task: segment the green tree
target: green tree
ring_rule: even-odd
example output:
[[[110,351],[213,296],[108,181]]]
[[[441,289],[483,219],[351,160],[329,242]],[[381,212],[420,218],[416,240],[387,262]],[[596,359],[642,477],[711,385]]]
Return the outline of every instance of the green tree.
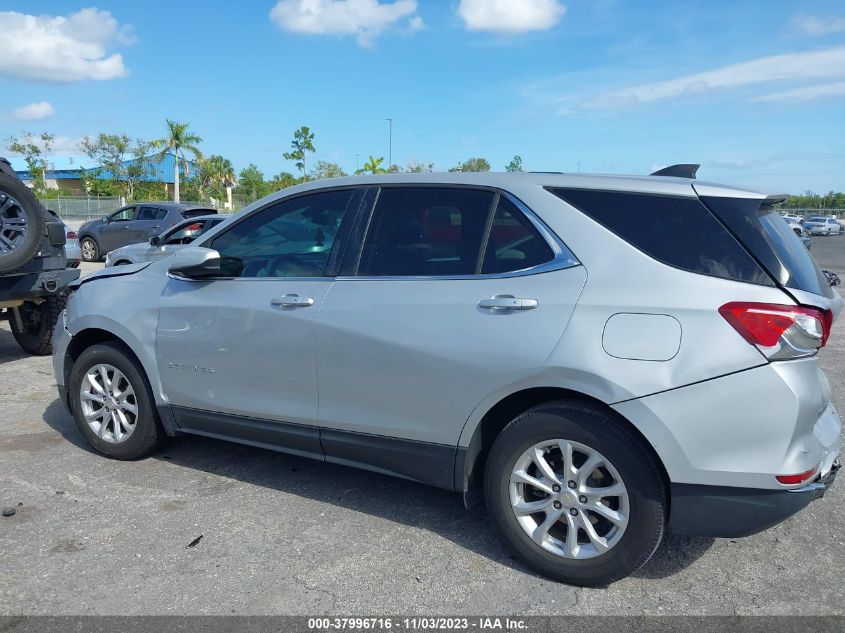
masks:
[[[268,184],[270,191],[278,191],[298,184],[298,179],[292,174],[288,172],[281,172],[273,177]]]
[[[291,145],[292,151],[283,153],[283,157],[287,160],[291,160],[295,161],[296,168],[302,173],[302,179],[306,180],[307,152],[316,152],[313,143],[315,136],[310,130],[309,126],[302,126],[294,132],[294,136]]]
[[[316,180],[341,177],[348,175],[343,170],[341,166],[335,163],[321,160],[316,163],[309,176],[310,180]]]
[[[109,134],[101,133],[93,138],[87,136],[80,142],[80,149],[97,165],[85,175],[91,175],[91,181],[105,180],[111,184],[111,189],[129,200],[134,200],[139,183],[150,179],[153,173],[153,163],[150,156],[151,145],[140,139],[133,140],[126,134]]]
[[[151,146],[161,150],[158,157],[160,162],[171,152],[174,156],[174,202],[180,202],[180,164],[186,176],[189,176],[189,167],[185,155],[186,151],[191,153],[196,161],[202,160],[202,153],[198,146],[202,142],[202,138],[188,130],[190,124],[177,122],[166,119],[167,134],[164,138],[151,141]]]
[[[523,161],[520,155],[515,155],[506,167],[506,172],[524,172]]]
[[[37,139],[32,133],[24,131],[20,140],[9,136],[8,143],[8,150],[13,153],[21,155],[33,180],[33,188],[37,196],[44,196],[46,192],[46,172],[48,168],[48,157],[52,149],[55,136],[44,131]]]
[[[266,195],[267,189],[263,174],[256,165],[250,164],[240,172],[238,180],[238,191],[244,195],[248,201],[253,201]]]
[[[449,172],[488,172],[491,168],[490,164],[486,159],[478,157],[479,158],[470,158],[457,166],[450,169]]]
[[[388,172],[380,166],[384,162],[384,157],[375,158],[370,155],[368,160],[361,168],[356,171],[356,175],[367,174],[383,174]]]
[[[201,193],[219,200],[226,196],[226,208],[232,208],[232,187],[237,183],[232,162],[220,155],[212,155],[199,161],[198,165],[197,176]]]

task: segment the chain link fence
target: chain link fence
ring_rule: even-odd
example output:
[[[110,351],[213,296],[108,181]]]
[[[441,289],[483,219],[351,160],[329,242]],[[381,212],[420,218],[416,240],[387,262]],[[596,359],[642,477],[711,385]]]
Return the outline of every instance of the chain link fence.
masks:
[[[39,200],[43,207],[54,211],[65,221],[83,222],[100,218],[118,209],[121,205],[121,198],[116,197],[61,197]]]
[[[117,210],[123,205],[119,197],[108,197],[62,196],[57,198],[39,199],[42,206],[55,212],[66,222],[80,223],[101,218]],[[224,201],[215,200],[197,201],[182,201],[182,203],[213,208],[222,214],[235,213],[248,204],[243,196],[235,195],[232,201],[233,209],[224,209]],[[145,201],[134,201],[140,204]]]

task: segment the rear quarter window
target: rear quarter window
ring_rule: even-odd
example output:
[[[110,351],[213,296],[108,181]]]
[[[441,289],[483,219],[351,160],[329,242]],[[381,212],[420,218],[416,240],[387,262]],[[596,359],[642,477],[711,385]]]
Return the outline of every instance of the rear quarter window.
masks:
[[[661,262],[683,270],[725,279],[770,286],[774,285],[771,278],[739,243],[696,197],[665,196],[624,192],[560,188],[550,188],[550,192],[576,208],[644,253]]]

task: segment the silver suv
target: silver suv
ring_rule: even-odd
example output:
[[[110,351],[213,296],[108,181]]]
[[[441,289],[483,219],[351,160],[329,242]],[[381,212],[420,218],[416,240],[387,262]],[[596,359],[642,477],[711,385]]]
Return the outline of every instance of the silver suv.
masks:
[[[841,425],[817,357],[843,304],[796,236],[772,207],[780,198],[679,177],[618,177],[535,174],[458,174],[359,176],[304,184],[264,198],[168,259],[107,269],[84,278],[69,301],[54,347],[55,378],[82,434],[99,453],[118,459],[143,458],[167,435],[193,433],[374,470],[461,492],[468,507],[481,501],[514,549],[541,573],[572,584],[603,585],[632,573],[652,556],[665,531],[726,537],[752,534],[785,519],[821,495],[835,477]]]

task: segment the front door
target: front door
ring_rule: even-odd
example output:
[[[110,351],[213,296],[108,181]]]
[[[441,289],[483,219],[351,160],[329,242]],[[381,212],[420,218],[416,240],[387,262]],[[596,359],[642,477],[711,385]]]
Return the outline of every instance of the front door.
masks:
[[[109,216],[97,235],[98,243],[101,253],[103,254],[130,243],[131,240],[127,241],[131,234],[132,223],[136,216],[136,207],[130,206],[121,209]]]
[[[355,189],[304,195],[278,201],[248,216],[201,244],[220,252],[224,278],[205,281],[169,279],[161,305],[157,331],[158,364],[177,423],[186,430],[309,454],[321,454],[317,429],[316,318],[334,278],[325,274],[332,251],[343,247],[342,239],[335,239],[345,214],[359,197]]]

